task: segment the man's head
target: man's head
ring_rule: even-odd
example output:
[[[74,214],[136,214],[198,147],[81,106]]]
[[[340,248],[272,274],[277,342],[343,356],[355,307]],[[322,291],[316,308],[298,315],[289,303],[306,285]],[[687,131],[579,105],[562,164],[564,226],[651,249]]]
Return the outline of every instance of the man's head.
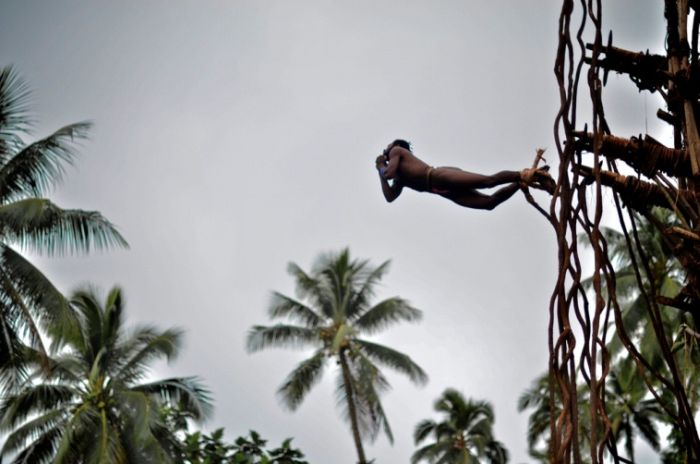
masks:
[[[402,139],[396,139],[395,141],[390,144],[390,148],[389,149],[393,148],[394,146],[398,146],[410,151],[411,150],[411,146],[410,142],[407,141]]]
[[[411,150],[411,146],[410,142],[407,141],[402,139],[397,139],[390,143],[384,151],[383,154],[388,158],[389,153],[394,146],[398,146],[405,149],[410,151]]]

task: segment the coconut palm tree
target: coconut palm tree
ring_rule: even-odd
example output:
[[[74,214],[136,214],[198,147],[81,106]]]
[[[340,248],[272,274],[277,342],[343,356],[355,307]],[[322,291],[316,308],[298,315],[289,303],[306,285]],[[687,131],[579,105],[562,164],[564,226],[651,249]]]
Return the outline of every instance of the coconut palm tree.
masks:
[[[413,464],[425,461],[432,463],[469,464],[484,459],[491,463],[505,463],[508,459],[508,452],[502,443],[494,439],[493,432],[494,414],[491,405],[484,401],[466,400],[462,394],[456,390],[451,388],[444,391],[440,398],[435,402],[434,409],[446,417],[440,422],[429,419],[420,422],[415,428],[414,437],[417,446],[432,435],[433,441],[415,451],[411,459]]]
[[[47,137],[28,144],[21,139],[32,128],[27,105],[29,93],[26,85],[10,67],[0,69],[0,380],[7,388],[21,381],[23,344],[27,342],[33,348],[45,353],[40,328],[44,328],[57,336],[75,325],[65,299],[44,275],[15,249],[52,255],[87,251],[115,246],[126,247],[126,242],[109,221],[96,212],[62,209],[43,197],[62,178],[65,164],[71,164],[75,158],[75,142],[86,137],[90,124],[85,122],[65,126]]]
[[[278,324],[271,326],[254,326],[248,335],[247,346],[250,353],[270,347],[312,347],[314,351],[309,358],[301,362],[288,376],[278,391],[285,405],[294,411],[311,389],[320,379],[329,358],[334,358],[338,364],[337,379],[339,404],[350,424],[360,464],[367,464],[362,443],[362,436],[375,439],[381,428],[393,442],[391,430],[380,400],[380,394],[388,388],[388,382],[380,370],[379,365],[391,368],[407,376],[411,381],[421,384],[428,380],[424,371],[406,355],[386,346],[361,338],[364,334],[373,334],[395,322],[419,320],[421,313],[402,298],[394,297],[372,304],[375,287],[388,268],[389,261],[373,268],[367,261],[351,259],[348,250],[321,256],[310,274],[291,262],[288,270],[296,281],[299,300],[275,292],[269,310],[270,318],[287,318],[296,324]]]
[[[654,399],[650,397],[645,384],[640,379],[635,363],[629,358],[621,358],[611,369],[610,379],[606,384],[606,395],[605,400],[606,410],[611,426],[611,430],[615,444],[621,441],[628,458],[634,462],[634,442],[637,434],[655,450],[659,451],[660,443],[656,423],[664,414],[662,409]]]
[[[637,434],[657,452],[660,446],[657,425],[658,421],[672,422],[649,392],[633,361],[626,354],[619,338],[614,336],[607,347],[612,359],[612,365],[605,387],[605,407],[611,430],[609,449],[621,443],[628,459],[634,459],[634,439]],[[615,268],[616,294],[621,310],[622,322],[626,331],[650,365],[662,371],[666,368],[649,315],[648,300],[640,290],[633,258],[628,248],[624,234],[612,228],[601,228],[608,247],[608,255]],[[681,290],[684,277],[682,268],[676,260],[658,228],[647,219],[637,216],[637,234],[650,273],[641,272],[643,290],[653,298],[652,289],[660,296],[671,299]],[[522,394],[519,401],[519,410],[532,409],[529,420],[528,440],[531,456],[547,462],[548,452],[540,446],[548,440],[550,416],[549,376],[545,374],[534,381],[533,386]],[[681,333],[676,344],[679,366],[693,365],[683,370],[684,384],[688,385],[688,397],[693,408],[697,405],[699,383],[695,349],[690,357],[680,349],[689,347]],[[664,328],[669,338],[675,333],[683,332],[683,327],[693,326],[692,316],[665,305],[661,310]],[[585,394],[579,394],[578,434],[582,449],[589,446],[590,414]],[[656,222],[670,227],[675,221],[673,215],[666,210],[656,209],[650,212]],[[667,390],[662,395],[666,404],[674,404],[674,399]],[[591,289],[593,278],[589,277],[582,282],[585,288]],[[644,259],[635,252],[634,257],[638,264]],[[554,404],[554,416],[558,414],[560,405]],[[579,391],[587,390],[582,381],[578,387]],[[683,358],[694,358],[690,364]],[[580,237],[587,244],[585,236]],[[602,422],[597,430],[602,430]]]
[[[175,407],[196,420],[203,420],[209,413],[211,408],[207,393],[195,378],[171,378],[152,382],[140,383],[148,373],[148,365],[160,358],[172,359],[178,352],[182,336],[181,331],[172,329],[161,331],[153,327],[139,327],[129,333],[125,332],[123,301],[120,290],[113,287],[102,306],[94,290],[78,290],[70,300],[78,321],[78,330],[64,336],[51,352],[48,371],[35,362],[32,374],[18,391],[5,397],[0,404],[0,431],[9,433],[0,452],[0,460],[14,456],[15,463],[86,463],[169,462],[177,455],[179,443],[172,430],[165,426],[162,410],[166,406]]]
[[[645,256],[640,256],[636,251],[631,256],[624,234],[617,230],[605,227],[601,229],[608,246],[608,255],[615,268],[615,292],[622,311],[622,321],[627,332],[639,345],[640,349],[654,367],[661,368],[663,361],[649,315],[648,301],[640,290],[634,265],[646,262],[649,274],[640,269],[640,274],[644,292],[653,299],[658,295],[670,300],[681,291],[685,277],[684,270],[665,241],[662,233],[653,223],[636,214],[637,235]],[[694,325],[691,315],[663,305],[661,312],[664,318],[664,327],[668,334],[674,333],[681,324]],[[668,228],[678,223],[673,214],[664,209],[656,208],[649,213],[657,222]],[[609,348],[614,355],[624,350],[618,337],[612,338]],[[585,288],[592,289],[593,278],[589,277],[582,282]],[[652,289],[656,291],[656,295],[652,295]],[[601,282],[605,288],[605,279]]]
[[[621,358],[612,366],[605,390],[605,407],[611,430],[612,443],[616,446],[621,443],[626,453],[626,458],[634,462],[634,442],[638,434],[654,450],[659,450],[659,439],[656,421],[662,417],[663,411],[655,401],[649,398],[645,383],[639,378],[634,362],[629,358]],[[528,422],[528,442],[530,455],[542,462],[549,462],[548,445],[551,416],[549,374],[544,374],[536,379],[530,388],[523,392],[519,398],[518,411],[531,410]],[[586,394],[578,393],[578,435],[581,449],[590,446],[589,438],[591,429],[589,407]],[[559,398],[555,395],[554,416],[558,416],[561,410]],[[577,387],[580,392],[588,388],[584,383]],[[602,430],[604,424],[600,423],[597,430]]]
[[[645,217],[637,217],[637,234],[644,256],[634,250],[634,256],[630,253],[624,235],[617,230],[605,228],[603,232],[608,245],[608,252],[615,266],[616,291],[621,307],[624,327],[639,350],[652,368],[670,377],[650,316],[648,299],[641,290],[659,304],[664,335],[669,342],[676,340],[672,347],[691,410],[697,411],[700,404],[700,352],[697,348],[697,318],[692,311],[683,311],[659,303],[676,300],[684,285],[685,271],[673,254],[661,230],[680,224],[674,214],[665,209],[655,208]],[[626,409],[624,403],[632,404],[641,410],[630,416],[641,435],[654,449],[659,450],[658,437],[654,439],[656,420],[672,426],[664,456],[685,456],[687,448],[675,434],[676,430],[674,419],[663,411],[647,392],[645,396],[646,386],[635,368],[623,366],[630,361],[623,358],[617,360],[613,368],[609,395],[628,400],[611,403]],[[650,378],[660,393],[665,405],[675,405],[675,398],[667,388],[662,388],[654,378]],[[614,337],[609,344],[610,352],[619,357],[624,350],[618,337]],[[647,263],[641,274],[641,289],[635,273],[633,256],[637,263]],[[648,414],[654,422],[646,424],[644,418]],[[583,283],[590,287],[591,278]],[[625,446],[629,454],[632,448]]]
[[[548,441],[549,437],[551,413],[550,408],[550,380],[549,375],[545,373],[534,380],[531,386],[521,394],[518,400],[518,411],[522,412],[528,409],[532,409],[528,418],[528,432],[527,437],[529,454],[534,458],[544,463],[549,461],[548,456]],[[558,402],[555,406],[554,414],[557,415],[562,408]],[[579,435],[583,440],[587,435],[579,430]],[[581,421],[578,421],[579,427],[581,427]],[[544,441],[545,446],[541,447]]]

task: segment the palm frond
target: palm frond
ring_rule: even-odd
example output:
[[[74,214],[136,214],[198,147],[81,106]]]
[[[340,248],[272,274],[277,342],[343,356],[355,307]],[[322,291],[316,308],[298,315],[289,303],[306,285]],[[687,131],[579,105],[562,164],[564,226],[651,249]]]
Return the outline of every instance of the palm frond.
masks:
[[[272,326],[254,326],[249,332],[247,338],[246,344],[248,352],[255,352],[270,347],[300,347],[306,345],[320,345],[320,340],[317,330],[303,327],[280,324]]]
[[[95,431],[100,428],[100,416],[96,409],[92,408],[89,403],[84,403],[73,411],[70,419],[66,424],[63,430],[57,445],[53,461],[56,464],[70,464],[74,462],[80,462],[85,460],[84,451],[95,446]],[[89,437],[89,441],[85,439]]]
[[[434,403],[434,408],[436,411],[444,413],[450,416],[462,415],[468,410],[467,401],[461,392],[453,388],[446,388],[441,395]]]
[[[322,298],[323,292],[321,282],[314,277],[305,272],[302,268],[295,263],[290,262],[287,267],[287,272],[294,278],[296,286],[296,294],[302,299],[307,299],[311,301],[313,306],[321,307],[325,305]]]
[[[178,353],[182,343],[183,331],[179,329],[172,329],[159,333],[152,328],[145,328],[137,331],[125,344],[126,346],[123,352],[117,353],[125,355],[124,363],[115,376],[115,377],[128,384],[141,378],[146,372],[146,366],[155,359],[164,358],[169,361],[173,359]]]
[[[347,319],[347,312],[352,309],[349,306],[354,291],[358,286],[358,275],[365,263],[358,263],[357,260],[350,260],[349,251],[347,248],[336,254],[327,254],[327,264],[317,271],[328,289],[329,295],[332,295],[332,299],[334,311],[334,317],[336,320]]]
[[[85,450],[85,462],[88,464],[121,464],[126,462],[126,455],[120,439],[117,424],[109,420],[106,410],[101,410],[100,417],[99,426],[97,430],[92,432],[95,435],[91,446],[83,447]],[[99,432],[98,436],[95,432]]]
[[[0,244],[0,263],[2,263],[3,274],[11,284],[12,288],[21,296],[22,300],[27,302],[37,316],[37,321],[40,325],[52,338],[52,349],[54,349],[66,340],[75,337],[79,330],[79,322],[76,315],[61,292],[52,284],[46,276],[30,262],[10,247]]]
[[[112,224],[99,213],[94,211],[73,210],[61,209],[46,199],[29,198],[0,206],[0,230],[5,240],[37,253],[58,254],[71,254],[77,252],[88,252],[92,250],[119,247],[125,248],[129,245]]]
[[[380,394],[389,389],[389,384],[376,365],[373,364],[370,359],[361,354],[352,362],[353,372],[352,377],[354,381],[353,385],[358,402],[362,404],[361,410],[366,411],[370,439],[375,440],[379,430],[382,427],[390,443],[393,443],[394,437],[380,399]]]
[[[0,276],[0,294],[6,303],[4,309],[6,313],[5,317],[13,322],[14,327],[21,329],[20,334],[15,329],[14,333],[23,337],[31,347],[36,348],[46,357],[47,353],[42,339],[42,335],[37,325],[30,309],[22,297],[18,292],[16,287],[9,280],[7,274],[3,273]],[[18,339],[16,343],[22,343]],[[18,355],[17,350],[14,355]],[[6,332],[9,335],[11,331]]]
[[[632,415],[632,419],[636,427],[647,444],[657,451],[660,449],[660,439],[654,418],[660,416],[653,412],[645,411],[644,408],[640,408],[641,410]],[[647,401],[650,402],[654,401]]]
[[[369,264],[367,260],[351,260],[348,248],[346,248],[337,253],[322,254],[314,267],[317,278],[322,284],[321,288],[325,290],[326,298],[329,302],[332,310],[330,316],[336,320],[344,320],[349,318],[349,314],[360,308],[352,308],[353,299]]]
[[[323,323],[324,320],[318,313],[308,306],[294,299],[277,292],[273,292],[272,300],[270,305],[269,312],[270,318],[279,318],[288,317],[293,321],[301,323],[308,327],[315,327]]]
[[[360,346],[363,353],[370,358],[382,364],[408,376],[411,381],[418,384],[424,384],[428,382],[428,377],[421,367],[416,364],[410,357],[389,347],[382,345],[359,339],[355,339],[352,341]]]
[[[56,428],[60,429],[65,416],[65,412],[61,410],[52,410],[33,419],[25,423],[7,436],[0,452],[0,456],[11,454],[24,448],[28,441],[34,441],[38,439],[43,435]]]
[[[72,401],[75,397],[76,392],[70,385],[62,385],[40,384],[28,386],[18,393],[3,399],[0,405],[0,429],[5,431],[9,430],[25,420],[33,414],[54,409]]]
[[[33,442],[28,445],[20,452],[15,455],[12,462],[14,464],[45,464],[54,463],[53,457],[58,443],[63,435],[63,431],[58,427],[46,430],[46,432],[36,438]]]
[[[86,370],[85,364],[76,353],[69,351],[52,356],[48,358],[48,364],[46,369],[35,369],[31,378],[32,381],[43,379],[48,381],[62,383],[68,385],[75,385],[80,383]],[[41,367],[42,359],[40,353],[32,353],[33,362],[30,365]]]
[[[342,419],[352,427],[353,421],[350,410],[354,410],[356,420],[355,424],[361,436],[373,439],[378,429],[378,424],[373,418],[369,404],[360,397],[357,390],[360,384],[352,373],[353,367],[349,366],[351,371],[349,383],[347,386],[346,381],[342,368],[338,370],[335,381],[335,399],[336,405],[340,412]]]
[[[375,333],[394,323],[401,321],[406,321],[410,322],[420,320],[423,312],[411,306],[406,300],[397,297],[393,297],[382,301],[371,308],[354,321],[354,325],[357,329],[369,334]]]
[[[495,464],[507,464],[509,457],[509,453],[504,444],[497,440],[493,440],[488,443],[486,447],[485,454],[490,463]]]
[[[411,458],[411,464],[417,464],[422,461],[426,461],[429,463],[434,463],[442,456],[448,455],[453,445],[451,441],[442,441],[425,445],[414,452]]]
[[[426,419],[419,422],[416,426],[414,430],[414,440],[415,444],[418,444],[427,438],[435,429],[437,424],[432,420]]]
[[[367,310],[369,302],[374,295],[374,289],[380,280],[388,270],[390,265],[390,261],[386,261],[374,269],[369,269],[366,276],[364,276],[364,281],[355,292],[351,301],[348,307],[348,319],[354,320]]]
[[[528,409],[533,409],[528,418],[528,425],[527,438],[530,454],[537,454],[536,446],[541,439],[546,436],[550,428],[549,386],[549,375],[546,373],[534,379],[531,386],[520,395],[517,408],[520,413]],[[550,412],[556,415],[557,410]]]
[[[175,433],[176,431],[171,429],[166,426],[159,424],[154,424],[151,430],[153,439],[152,446],[145,447],[149,458],[142,459],[142,461],[150,460],[156,462],[161,462],[165,464],[182,462],[180,455],[182,446],[182,442]],[[140,462],[136,460],[132,458],[132,462]]]
[[[205,421],[211,414],[213,409],[209,390],[206,389],[196,377],[181,377],[166,379],[133,387],[132,391],[142,392],[156,395],[165,403],[177,407],[190,414],[192,418],[198,421]]]
[[[25,347],[21,342],[19,337],[10,318],[3,314],[0,317],[0,384],[3,384],[5,392],[14,392],[21,386],[28,376],[28,371],[23,352]]]
[[[458,425],[466,425],[465,429],[468,433],[473,441],[478,444],[478,447],[483,450],[492,437],[492,432],[493,422],[492,418],[486,417],[475,411],[471,416],[471,420],[467,419],[462,422],[464,423]]]
[[[14,150],[21,142],[18,135],[22,133],[27,133],[31,124],[28,114],[30,91],[25,81],[21,79],[11,66],[5,66],[0,71],[0,167],[4,165]]]
[[[80,338],[74,342],[74,346],[88,364],[92,364],[98,352],[103,346],[104,335],[103,330],[104,309],[100,305],[100,297],[96,288],[88,286],[74,291],[69,300],[70,304],[80,316]]]
[[[465,415],[462,411],[458,411],[464,414],[464,417],[460,420],[456,420],[457,424],[467,427],[472,423],[471,427],[480,434],[490,434],[495,418],[493,408],[489,402],[485,401],[479,401],[470,399],[465,403],[466,413]]]
[[[348,394],[342,369],[339,370],[336,380],[336,403],[341,412],[343,418],[347,423],[352,423],[351,408],[354,409],[357,426],[361,435],[374,442],[379,432],[383,428],[389,440],[393,442],[393,436],[380,400],[380,395],[389,389],[390,385],[379,369],[367,358],[360,353],[349,353],[345,358],[349,373],[349,385],[352,395]]]
[[[306,395],[315,384],[320,380],[325,364],[326,357],[323,350],[317,350],[312,357],[301,362],[287,377],[284,382],[278,390],[278,394],[282,400],[285,406],[294,411],[301,403]]]
[[[78,139],[85,139],[91,126],[90,122],[82,122],[63,127],[47,137],[24,147],[9,160],[4,165],[0,171],[0,205],[24,197],[34,197],[44,195],[54,186],[61,181],[65,172],[63,164],[72,164],[75,157],[75,151],[74,142]]]
[[[532,383],[532,385],[521,394],[518,400],[517,410],[521,412],[529,408],[535,408],[548,401],[548,397],[547,393],[549,388],[549,374],[545,373],[536,378]]]
[[[103,307],[104,311],[102,324],[103,326],[102,331],[104,339],[103,343],[108,346],[113,347],[116,345],[118,339],[122,336],[123,314],[123,301],[121,289],[117,286],[111,288],[107,296]]]
[[[381,402],[377,401],[374,405],[374,410],[377,418],[377,422],[380,424],[382,429],[390,444],[394,445],[394,436],[387,417]]]
[[[151,393],[142,391],[132,390],[120,390],[116,395],[116,399],[119,403],[121,408],[129,412],[124,415],[123,426],[127,434],[132,438],[135,443],[143,443],[151,433],[151,429],[156,426],[158,415],[153,413],[162,407],[162,402],[155,396]]]

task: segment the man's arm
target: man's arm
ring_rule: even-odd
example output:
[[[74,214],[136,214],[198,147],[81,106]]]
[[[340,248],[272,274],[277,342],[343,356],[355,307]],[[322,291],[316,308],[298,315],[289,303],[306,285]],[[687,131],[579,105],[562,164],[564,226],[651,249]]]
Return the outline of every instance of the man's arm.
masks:
[[[387,202],[393,202],[400,194],[403,187],[399,179],[394,179],[393,185],[390,185],[387,180],[388,174],[388,168],[384,154],[376,158],[376,166],[379,176],[383,194]]]
[[[402,150],[406,150],[403,147],[394,146],[387,155],[388,159],[388,164],[384,173],[385,179],[393,179],[396,177],[399,166],[401,159]]]

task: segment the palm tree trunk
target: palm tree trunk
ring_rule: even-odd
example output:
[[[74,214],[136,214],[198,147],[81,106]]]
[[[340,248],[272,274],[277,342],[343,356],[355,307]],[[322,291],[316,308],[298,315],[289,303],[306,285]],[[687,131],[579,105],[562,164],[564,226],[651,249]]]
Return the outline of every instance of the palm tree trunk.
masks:
[[[357,417],[357,412],[355,406],[354,395],[352,383],[349,369],[345,355],[345,349],[341,348],[339,351],[339,357],[343,375],[343,381],[348,403],[348,409],[351,422],[351,427],[359,460],[357,464],[367,464],[362,444]]]

